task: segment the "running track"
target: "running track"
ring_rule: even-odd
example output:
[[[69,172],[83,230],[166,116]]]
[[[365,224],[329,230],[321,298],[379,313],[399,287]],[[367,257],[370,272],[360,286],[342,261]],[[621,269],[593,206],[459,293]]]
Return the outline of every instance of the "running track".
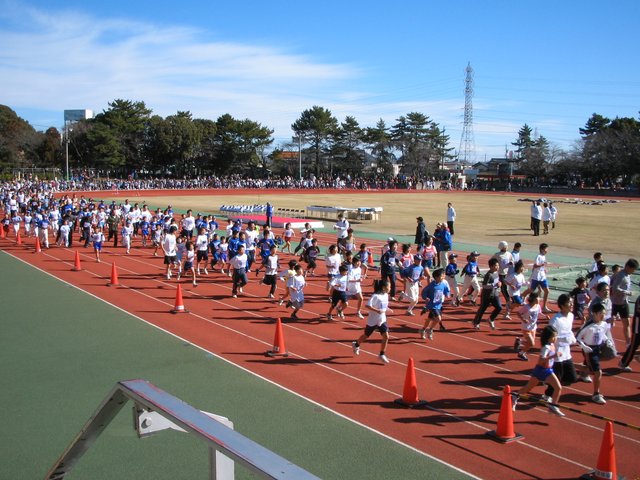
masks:
[[[260,284],[252,273],[243,297],[231,299],[231,279],[216,272],[202,279],[196,289],[186,280],[182,285],[188,314],[170,315],[175,299],[176,281],[164,279],[161,257],[153,257],[150,249],[134,248],[128,257],[121,249],[105,248],[102,264],[95,263],[92,250],[79,247],[83,271],[73,273],[74,250],[54,247],[36,255],[31,238],[18,247],[13,238],[0,240],[1,249],[153,324],[407,445],[481,478],[575,478],[595,466],[602,436],[603,421],[570,412],[562,419],[548,414],[546,408],[524,404],[515,414],[515,431],[525,435],[525,440],[505,445],[497,444],[484,435],[495,428],[504,385],[518,387],[524,383],[533,364],[517,360],[510,347],[519,322],[499,320],[496,332],[489,331],[485,323],[480,333],[470,329],[471,307],[447,308],[445,315],[446,333],[436,332],[434,342],[420,340],[417,330],[422,324],[420,317],[408,317],[399,305],[390,317],[391,341],[387,351],[391,363],[385,367],[377,362],[378,340],[363,345],[360,357],[353,357],[350,342],[360,334],[364,321],[357,318],[349,307],[346,320],[327,322],[319,315],[328,309],[323,277],[308,278],[305,307],[296,323],[289,321],[286,309],[266,299],[267,287]],[[566,405],[636,425],[640,406],[640,377],[636,372],[604,377],[602,389],[608,401],[606,407],[590,403],[591,385],[579,383],[565,389],[561,400]],[[640,446],[640,431],[618,426],[614,428],[619,473],[631,478],[640,473],[635,454]],[[430,403],[425,409],[396,408],[392,400],[401,396],[408,357],[414,357],[419,394]],[[289,358],[266,358],[263,354],[273,343],[275,318],[282,317]],[[117,264],[121,288],[107,287],[113,260]],[[614,361],[605,363],[605,372],[618,373]],[[321,245],[327,245],[334,236],[320,234]],[[365,284],[365,292],[371,291],[371,278]],[[620,331],[616,331],[618,346],[622,347]],[[290,256],[283,254],[280,261],[283,266]]]

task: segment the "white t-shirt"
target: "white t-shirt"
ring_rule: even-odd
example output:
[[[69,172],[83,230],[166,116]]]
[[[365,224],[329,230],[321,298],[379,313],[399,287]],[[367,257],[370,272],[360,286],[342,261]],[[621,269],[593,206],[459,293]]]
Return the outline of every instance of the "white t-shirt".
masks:
[[[541,308],[539,304],[532,306],[526,303],[521,306],[520,313],[522,320],[521,329],[526,331],[533,332],[537,329],[537,324],[539,316],[541,312]]]
[[[171,233],[166,235],[163,242],[162,246],[165,256],[176,256],[176,239],[175,235]]]
[[[361,286],[361,282],[362,270],[360,266],[356,268],[351,268],[347,275],[348,281],[347,292],[352,295],[354,295],[362,292]]]
[[[303,275],[294,275],[288,282],[290,298],[292,303],[304,302],[304,294],[303,290],[306,284],[306,281]]]
[[[557,332],[557,336],[555,344],[559,356],[557,361],[564,361],[572,359],[570,346],[576,342],[575,336],[572,331],[574,316],[570,311],[565,317],[560,311],[557,314],[553,316],[549,322],[549,325],[555,328]]]
[[[542,265],[539,267],[533,267],[531,276],[531,280],[541,281],[546,280],[546,256],[540,253],[535,260],[535,265]]]
[[[389,303],[389,297],[387,293],[381,293],[379,294],[373,294],[367,304],[369,306],[381,310],[381,313],[371,310],[368,311],[367,324],[369,326],[375,327],[376,326],[380,326],[386,322],[386,311],[388,307]]]
[[[337,254],[327,256],[325,260],[328,275],[337,275],[339,272],[339,267],[341,262],[341,258],[340,254],[336,253]]]
[[[525,278],[523,273],[513,273],[508,275],[506,279],[507,286],[508,288],[508,292],[511,297],[516,296],[520,296],[521,292],[521,289],[525,282]]]
[[[202,234],[197,236],[196,241],[197,250],[200,251],[207,251],[208,249],[208,237],[206,234]]]

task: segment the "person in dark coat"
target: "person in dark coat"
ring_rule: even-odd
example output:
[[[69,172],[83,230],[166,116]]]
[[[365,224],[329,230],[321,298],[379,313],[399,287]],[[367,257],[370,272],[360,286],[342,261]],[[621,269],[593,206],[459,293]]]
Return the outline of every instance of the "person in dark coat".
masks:
[[[423,217],[416,217],[417,225],[416,230],[415,239],[414,243],[418,246],[418,252],[422,249],[427,242],[428,236],[429,238],[429,233],[424,222]]]

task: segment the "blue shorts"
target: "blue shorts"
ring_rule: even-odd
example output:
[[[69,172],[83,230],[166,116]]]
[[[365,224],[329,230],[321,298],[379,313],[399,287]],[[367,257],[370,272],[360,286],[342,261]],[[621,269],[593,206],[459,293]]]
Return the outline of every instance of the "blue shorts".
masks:
[[[333,306],[336,306],[339,302],[347,303],[347,294],[345,291],[341,291],[333,290],[332,295],[331,302]]]
[[[544,288],[542,289],[548,288],[548,284],[546,279],[544,280],[531,280],[531,290],[535,290],[539,287]]]
[[[550,375],[554,373],[552,368],[547,368],[537,365],[536,365],[533,370],[532,374],[530,375],[536,378],[542,382],[546,381],[546,380]]]
[[[94,242],[94,250],[97,251],[101,251],[102,247],[102,242]]]
[[[601,350],[600,345],[589,345],[593,352],[587,353],[583,353],[585,359],[585,363],[587,367],[591,373],[595,373],[601,371],[600,360]]]
[[[512,303],[519,305],[521,305],[523,304],[523,300],[521,296],[519,295],[512,295],[511,298]]]

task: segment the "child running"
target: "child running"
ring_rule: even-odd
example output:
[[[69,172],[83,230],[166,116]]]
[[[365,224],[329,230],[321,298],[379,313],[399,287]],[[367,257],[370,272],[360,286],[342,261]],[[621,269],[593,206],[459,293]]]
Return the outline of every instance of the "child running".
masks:
[[[460,303],[460,299],[458,285],[456,278],[456,276],[459,272],[458,266],[456,262],[457,254],[451,253],[448,257],[448,263],[445,269],[445,277],[449,286],[450,292],[451,292],[452,304],[457,307]]]
[[[306,285],[306,281],[303,273],[303,269],[300,264],[296,264],[294,268],[295,275],[290,280],[288,283],[288,292],[290,300],[290,306],[294,309],[291,315],[291,319],[298,319],[298,312],[304,305],[304,289]]]
[[[579,320],[581,324],[585,324],[586,319],[585,316],[585,311],[591,300],[587,286],[588,283],[585,277],[580,276],[575,280],[576,286],[570,293],[570,295],[573,301],[573,310],[574,318]]]
[[[330,297],[331,304],[326,316],[329,321],[333,320],[332,312],[335,308],[340,319],[345,317],[343,311],[347,306],[347,293],[346,293],[348,281],[347,273],[349,268],[345,265],[340,265],[338,271],[338,275],[333,278],[329,281]]]
[[[534,345],[538,319],[541,314],[541,309],[537,292],[531,292],[528,296],[525,304],[523,304],[518,313],[522,321],[521,325],[522,335],[522,340],[516,337],[514,347],[517,352],[517,357],[527,362],[528,358],[527,353]]]
[[[295,267],[299,264],[293,259],[288,262],[288,270],[281,273],[280,278],[281,280],[285,281],[286,288],[284,295],[281,295],[279,301],[279,305],[283,305],[286,299],[290,299],[290,288],[292,278],[296,275]],[[290,300],[287,303],[287,308],[290,306],[291,302]]]
[[[554,344],[557,334],[556,329],[551,326],[546,326],[541,333],[540,339],[542,346],[538,362],[535,367],[527,384],[517,392],[512,394],[513,400],[512,408],[515,412],[516,407],[521,396],[525,395],[541,382],[547,384],[553,388],[553,395],[551,398],[551,403],[547,404],[550,412],[562,417],[565,416],[559,408],[558,403],[562,389],[560,382],[554,372],[552,367],[556,358],[560,356],[556,351]]]
[[[495,321],[502,309],[500,298],[500,283],[498,271],[499,269],[499,261],[495,258],[491,258],[488,263],[489,267],[489,271],[484,276],[482,284],[482,289],[481,304],[473,321],[475,330],[480,330],[480,324],[482,317],[486,310],[490,305],[494,308],[489,318],[489,322],[491,330],[495,330]]]
[[[422,292],[422,298],[427,302],[423,308],[421,314],[429,313],[428,317],[425,321],[423,328],[419,332],[422,339],[428,338],[429,340],[433,340],[433,330],[438,323],[440,326],[440,330],[444,332],[445,328],[442,322],[442,307],[446,298],[451,294],[447,282],[443,281],[444,270],[439,268],[433,272],[433,280],[429,284]]]
[[[374,293],[367,304],[368,315],[366,325],[364,332],[357,340],[352,342],[353,354],[360,355],[360,345],[367,340],[374,331],[379,331],[382,337],[381,349],[378,358],[384,364],[390,363],[385,353],[389,338],[388,331],[388,326],[386,320],[386,313],[394,313],[389,307],[389,297],[390,285],[388,281],[384,280],[376,280],[374,283]]]
[[[92,235],[92,241],[95,254],[96,262],[100,263],[100,254],[104,240],[104,235],[101,228],[97,224],[94,228],[94,231]]]
[[[582,328],[575,337],[582,348],[585,362],[582,366],[576,365],[576,370],[580,373],[583,378],[590,374],[593,375],[593,389],[592,402],[602,405],[606,403],[604,396],[600,392],[600,388],[602,376],[602,371],[600,365],[601,346],[606,342],[609,335],[611,326],[605,320],[605,306],[602,304],[597,304],[592,308],[593,321]]]
[[[270,255],[267,259],[265,274],[262,283],[270,286],[268,298],[273,299],[275,298],[275,293],[277,286],[277,276],[279,268],[279,261],[277,253],[277,248],[275,245],[271,247]]]
[[[291,241],[292,239],[295,235],[295,233],[291,226],[291,223],[286,223],[285,228],[283,235],[284,243],[282,248],[282,252],[292,253],[291,250]]]
[[[425,274],[425,269],[422,265],[422,258],[419,254],[413,257],[413,264],[405,270],[406,286],[406,293],[403,292],[402,297],[406,297],[409,302],[406,314],[410,316],[414,316],[413,310],[420,298],[420,283]]]
[[[362,305],[364,300],[362,292],[361,282],[362,278],[362,272],[360,259],[357,256],[352,259],[351,264],[348,269],[348,273],[347,296],[349,299],[354,298],[357,300],[356,311],[356,315],[360,318],[365,318],[361,311]]]
[[[188,240],[185,245],[185,257],[183,270],[185,275],[190,272],[192,275],[192,283],[195,288],[197,285],[196,272],[194,264],[197,258],[196,256],[196,252],[194,243]],[[178,281],[180,277],[180,273],[178,279]]]
[[[507,320],[511,320],[510,313],[514,305],[519,306],[523,304],[521,293],[521,290],[525,283],[525,278],[523,273],[524,269],[523,261],[519,260],[514,263],[513,271],[506,276],[505,281],[508,291],[508,297],[504,318]]]

